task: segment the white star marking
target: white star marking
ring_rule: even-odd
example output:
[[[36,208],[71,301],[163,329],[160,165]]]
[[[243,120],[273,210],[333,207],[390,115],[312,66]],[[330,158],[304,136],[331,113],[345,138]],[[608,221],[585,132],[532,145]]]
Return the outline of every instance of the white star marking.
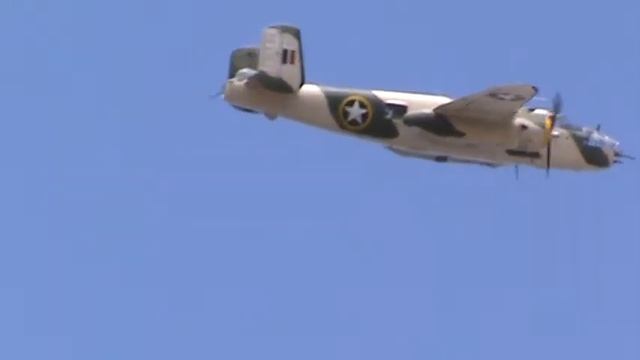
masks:
[[[368,111],[366,107],[362,108],[360,106],[360,102],[359,100],[355,100],[352,106],[345,106],[345,109],[348,113],[348,117],[347,122],[354,120],[359,124],[357,125],[362,125],[364,121],[363,120],[363,115],[369,112]]]

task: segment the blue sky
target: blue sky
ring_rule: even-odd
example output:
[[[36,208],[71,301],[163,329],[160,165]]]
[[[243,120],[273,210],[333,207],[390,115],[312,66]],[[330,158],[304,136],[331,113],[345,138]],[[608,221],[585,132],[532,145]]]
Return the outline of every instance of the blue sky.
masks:
[[[462,95],[500,83],[531,82],[547,96],[562,90],[571,121],[597,125],[621,141],[629,153],[640,155],[640,21],[640,7],[636,1],[585,2],[578,7],[572,2],[451,1],[447,2],[249,1],[82,1],[4,0],[0,4],[0,214],[0,358],[5,359],[512,359],[599,359],[636,360],[640,358],[640,164],[636,162],[598,173],[553,172],[549,181],[540,170],[522,169],[520,181],[515,181],[513,170],[444,165],[398,157],[381,147],[281,120],[274,122],[242,113],[208,97],[225,79],[231,49],[258,42],[263,26],[283,22],[298,24],[303,30],[308,81],[335,85],[431,91]]]

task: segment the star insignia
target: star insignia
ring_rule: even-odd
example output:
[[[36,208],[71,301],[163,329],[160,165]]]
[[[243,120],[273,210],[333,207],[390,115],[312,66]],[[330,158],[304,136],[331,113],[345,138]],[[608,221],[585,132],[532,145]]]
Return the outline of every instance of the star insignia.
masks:
[[[372,118],[373,113],[372,106],[366,98],[359,96],[352,96],[345,99],[340,106],[340,115],[344,125],[352,130],[360,130],[365,128],[369,123]]]

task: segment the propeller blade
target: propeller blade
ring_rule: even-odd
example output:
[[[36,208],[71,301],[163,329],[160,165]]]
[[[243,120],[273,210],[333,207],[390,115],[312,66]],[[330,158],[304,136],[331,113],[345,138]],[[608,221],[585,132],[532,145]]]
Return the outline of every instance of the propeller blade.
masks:
[[[551,152],[551,142],[548,142],[547,146],[547,150],[546,167],[546,175],[548,179],[550,171]]]
[[[563,108],[563,103],[562,96],[559,94],[561,93],[556,93],[553,99],[553,111],[555,114],[559,114],[562,112]]]
[[[549,143],[551,139],[551,137],[552,131],[555,125],[555,116],[551,114],[545,119],[544,128],[544,136],[545,144]]]
[[[552,137],[553,131],[555,127],[559,116],[562,112],[563,108],[563,101],[560,93],[556,93],[552,101],[552,109],[549,114],[545,120],[544,129],[544,140],[547,147],[546,168],[546,174],[548,178],[549,176],[551,161],[551,149]]]

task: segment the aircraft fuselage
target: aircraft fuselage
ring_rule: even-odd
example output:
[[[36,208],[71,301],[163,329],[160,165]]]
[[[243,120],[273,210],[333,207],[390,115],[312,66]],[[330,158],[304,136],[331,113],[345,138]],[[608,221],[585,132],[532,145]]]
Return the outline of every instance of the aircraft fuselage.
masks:
[[[548,114],[547,110],[522,108],[513,118],[512,126],[491,126],[484,123],[471,121],[456,123],[455,127],[445,121],[430,121],[426,127],[420,116],[431,116],[434,109],[453,100],[446,96],[407,92],[347,89],[305,84],[295,93],[281,93],[268,90],[243,78],[231,78],[226,84],[224,95],[226,101],[236,107],[264,114],[270,118],[283,117],[335,132],[382,143],[400,154],[445,162],[449,161],[481,164],[495,166],[513,164],[522,164],[544,168],[546,153],[541,126]],[[551,167],[576,170],[601,169],[611,165],[615,157],[615,146],[593,146],[592,137],[596,131],[559,125],[553,131],[553,150],[551,160]]]

